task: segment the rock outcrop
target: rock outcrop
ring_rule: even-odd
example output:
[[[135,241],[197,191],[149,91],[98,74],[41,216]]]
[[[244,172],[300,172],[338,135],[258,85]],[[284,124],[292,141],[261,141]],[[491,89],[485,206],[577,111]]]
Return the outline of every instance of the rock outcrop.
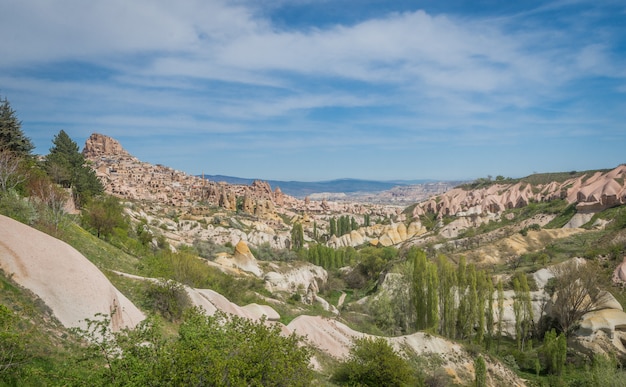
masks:
[[[371,226],[359,228],[339,237],[334,236],[329,240],[328,245],[335,248],[352,246],[354,247],[368,243],[379,244],[383,246],[388,246],[397,245],[409,239],[423,234],[427,232],[420,222],[417,221],[410,223],[408,227],[401,222],[388,225],[376,224]]]
[[[520,182],[513,184],[497,183],[485,188],[480,188],[469,190],[457,188],[418,204],[413,211],[413,216],[417,217],[429,213],[436,213],[439,217],[448,216],[463,216],[488,213],[499,213],[507,209],[524,207],[533,201],[538,202],[556,199],[564,199],[571,203],[577,203],[577,211],[582,212],[596,212],[617,205],[626,204],[626,163],[608,172],[596,172],[569,179],[561,183],[554,182],[542,185],[534,185]]]
[[[200,201],[205,201],[232,211],[237,210],[236,206],[237,198],[244,198],[243,211],[252,214],[262,217],[275,217],[274,193],[267,182],[255,181],[250,186],[234,185],[209,181],[200,177],[188,175],[184,173],[162,165],[154,165],[140,161],[128,153],[116,139],[100,134],[94,133],[87,140],[83,149],[83,154],[87,160],[91,161],[97,175],[103,183],[107,192],[121,198],[128,199],[155,201],[170,205],[181,207],[189,207]],[[290,201],[281,192],[280,197],[282,202]]]
[[[94,133],[87,139],[82,152],[84,157],[91,160],[101,157],[114,156],[130,157],[130,155],[121,145],[118,141],[110,137],[98,133]]]
[[[99,269],[72,247],[63,242],[30,227],[9,218],[0,215],[0,266],[8,276],[20,285],[30,290],[45,302],[59,321],[65,326],[86,328],[85,318],[93,318],[96,313],[112,315],[111,321],[112,329],[117,330],[127,327],[133,327],[145,318],[142,312],[114,287]]]

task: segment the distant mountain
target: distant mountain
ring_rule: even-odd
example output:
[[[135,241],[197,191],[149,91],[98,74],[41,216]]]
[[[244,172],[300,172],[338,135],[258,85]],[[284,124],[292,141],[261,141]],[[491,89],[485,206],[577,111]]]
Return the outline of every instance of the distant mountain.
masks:
[[[270,184],[273,189],[279,186],[283,193],[300,198],[317,193],[345,193],[347,194],[359,192],[378,192],[390,190],[395,187],[422,184],[434,181],[425,179],[419,180],[374,181],[372,180],[350,179],[336,179],[336,180],[313,182],[287,181],[265,180]],[[221,175],[205,175],[204,177],[209,180],[219,182],[225,182],[231,184],[249,185],[255,180],[264,180],[262,179],[255,179],[234,177]]]

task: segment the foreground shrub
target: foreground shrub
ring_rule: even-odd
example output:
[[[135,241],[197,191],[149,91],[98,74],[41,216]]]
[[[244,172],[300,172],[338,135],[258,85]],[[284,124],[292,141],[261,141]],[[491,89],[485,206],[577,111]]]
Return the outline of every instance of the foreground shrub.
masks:
[[[285,337],[278,326],[267,326],[264,321],[256,322],[218,312],[213,316],[207,316],[201,309],[191,308],[186,311],[178,332],[178,338],[167,339],[162,336],[157,322],[153,319],[146,320],[135,329],[112,333],[109,327],[110,319],[106,317],[88,321],[89,328],[80,332],[90,343],[90,353],[82,361],[96,357],[102,360],[89,376],[88,385],[139,386],[309,386],[313,375],[309,368],[310,352],[308,348],[300,345],[300,338],[294,334]],[[81,386],[81,381],[73,381]]]
[[[414,385],[415,382],[412,371],[407,361],[402,358],[383,338],[372,339],[366,338],[356,340],[354,345],[351,349],[348,359],[339,366],[332,376],[332,380],[337,383],[342,385],[359,386],[399,386]]]

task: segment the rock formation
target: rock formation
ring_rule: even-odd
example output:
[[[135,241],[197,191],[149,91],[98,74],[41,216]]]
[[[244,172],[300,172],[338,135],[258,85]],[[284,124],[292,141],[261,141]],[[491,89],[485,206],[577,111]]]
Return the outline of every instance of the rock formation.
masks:
[[[110,137],[97,133],[93,133],[86,141],[83,152],[84,157],[90,160],[96,159],[100,157],[115,156],[119,156],[130,157],[130,154],[124,149],[118,141]]]
[[[85,319],[92,318],[98,313],[112,315],[111,321],[112,329],[117,330],[127,327],[133,327],[144,319],[144,314],[115,288],[99,269],[72,247],[63,242],[30,227],[9,218],[0,215],[0,268],[17,283],[30,290],[45,302],[59,321],[65,326],[86,328]]]
[[[577,203],[577,211],[582,212],[596,212],[617,205],[626,204],[626,165],[621,165],[606,173],[597,172],[566,180],[562,183],[552,182],[548,184],[534,186],[530,184],[519,182],[514,184],[496,183],[488,187],[469,190],[457,188],[418,204],[413,211],[413,216],[417,217],[429,213],[436,213],[439,217],[448,216],[464,216],[489,213],[498,213],[507,209],[524,207],[532,201],[539,202],[562,198],[571,203]]]

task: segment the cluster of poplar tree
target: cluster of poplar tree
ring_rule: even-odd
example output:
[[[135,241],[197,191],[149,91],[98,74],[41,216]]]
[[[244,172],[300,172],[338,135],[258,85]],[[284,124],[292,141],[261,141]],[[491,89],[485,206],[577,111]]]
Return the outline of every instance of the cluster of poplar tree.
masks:
[[[326,269],[335,269],[346,266],[358,261],[358,253],[355,249],[350,247],[346,248],[336,249],[320,244],[315,244],[310,246],[306,251],[306,260],[314,264],[322,267]]]
[[[354,217],[349,217],[348,215],[344,215],[339,217],[340,218],[331,217],[329,221],[329,234],[332,236],[341,236],[359,228],[359,226]]]
[[[499,280],[496,286],[486,271],[479,269],[473,264],[467,264],[465,258],[461,257],[456,267],[443,255],[439,255],[435,262],[430,261],[424,252],[415,248],[408,250],[407,259],[413,263],[413,299],[416,315],[416,330],[431,329],[446,337],[454,339],[471,340],[476,343],[489,346],[493,338],[502,336],[502,317],[504,313],[504,296],[503,283]],[[513,305],[518,350],[523,351],[534,330],[532,302],[526,275],[519,273],[512,280],[515,295]],[[497,302],[497,309],[493,308]]]

